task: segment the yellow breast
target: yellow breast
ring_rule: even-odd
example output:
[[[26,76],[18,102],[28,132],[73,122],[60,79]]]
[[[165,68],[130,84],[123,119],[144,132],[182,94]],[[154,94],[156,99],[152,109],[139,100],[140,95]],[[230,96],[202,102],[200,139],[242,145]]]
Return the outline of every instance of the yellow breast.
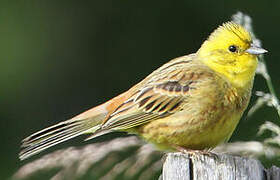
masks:
[[[174,145],[183,147],[189,149],[207,149],[212,148],[223,142],[228,141],[237,125],[242,115],[248,104],[250,97],[250,89],[241,92],[235,88],[232,87],[226,82],[219,78],[219,85],[214,88],[211,81],[209,81],[208,90],[204,89],[203,96],[194,90],[189,98],[187,98],[186,103],[183,110],[167,117],[152,121],[137,128],[137,132],[146,140],[155,144],[161,149],[171,149]]]

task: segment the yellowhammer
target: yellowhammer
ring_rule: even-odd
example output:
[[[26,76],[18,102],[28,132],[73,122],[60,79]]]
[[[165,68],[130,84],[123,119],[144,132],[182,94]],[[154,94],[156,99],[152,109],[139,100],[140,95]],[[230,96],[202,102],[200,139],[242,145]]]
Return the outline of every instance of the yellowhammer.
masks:
[[[69,120],[60,123],[35,133],[23,140],[22,149],[20,153],[20,159],[25,159],[50,147],[79,135],[88,133],[92,134],[91,138],[101,134],[113,131],[125,131],[137,134],[147,141],[152,143],[161,149],[172,150],[188,149],[197,150],[201,150],[213,148],[220,143],[228,141],[248,104],[250,98],[255,72],[257,65],[257,55],[265,53],[267,51],[253,44],[250,34],[241,26],[232,22],[227,22],[215,30],[196,53],[176,58],[165,64],[156,70],[140,82],[127,91],[101,105],[93,108]]]

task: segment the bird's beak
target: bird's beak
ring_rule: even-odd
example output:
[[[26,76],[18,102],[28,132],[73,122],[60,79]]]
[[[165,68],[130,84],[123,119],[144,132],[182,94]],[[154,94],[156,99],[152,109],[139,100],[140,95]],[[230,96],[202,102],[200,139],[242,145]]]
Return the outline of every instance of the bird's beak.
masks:
[[[267,52],[268,52],[268,51],[264,49],[253,44],[251,44],[250,48],[249,48],[244,52],[246,52],[253,55],[258,55],[263,54]]]

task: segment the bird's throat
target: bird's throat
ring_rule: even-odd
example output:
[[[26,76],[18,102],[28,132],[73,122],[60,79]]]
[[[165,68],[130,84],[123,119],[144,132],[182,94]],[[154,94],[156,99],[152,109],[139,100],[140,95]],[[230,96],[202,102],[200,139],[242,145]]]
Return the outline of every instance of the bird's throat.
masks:
[[[203,61],[204,65],[205,64],[216,72],[218,73],[233,85],[234,87],[239,88],[246,89],[252,86],[252,82],[253,82],[257,65],[257,59],[251,59],[249,63],[248,60],[246,63],[242,62],[235,62],[234,66],[230,64],[222,64],[218,62],[214,61]]]

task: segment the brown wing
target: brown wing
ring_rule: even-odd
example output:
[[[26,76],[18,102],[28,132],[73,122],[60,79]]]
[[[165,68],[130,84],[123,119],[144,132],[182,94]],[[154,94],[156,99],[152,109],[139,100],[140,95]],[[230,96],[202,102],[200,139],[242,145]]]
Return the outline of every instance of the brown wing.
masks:
[[[196,80],[192,80],[196,73],[191,70],[191,66],[192,56],[185,56],[174,60],[158,69],[145,79],[137,85],[137,90],[125,101],[119,106],[115,110],[108,118],[103,124],[100,130],[119,130],[128,129],[148,122],[157,119],[170,115],[182,109],[183,104],[188,97],[190,92],[196,88]]]

